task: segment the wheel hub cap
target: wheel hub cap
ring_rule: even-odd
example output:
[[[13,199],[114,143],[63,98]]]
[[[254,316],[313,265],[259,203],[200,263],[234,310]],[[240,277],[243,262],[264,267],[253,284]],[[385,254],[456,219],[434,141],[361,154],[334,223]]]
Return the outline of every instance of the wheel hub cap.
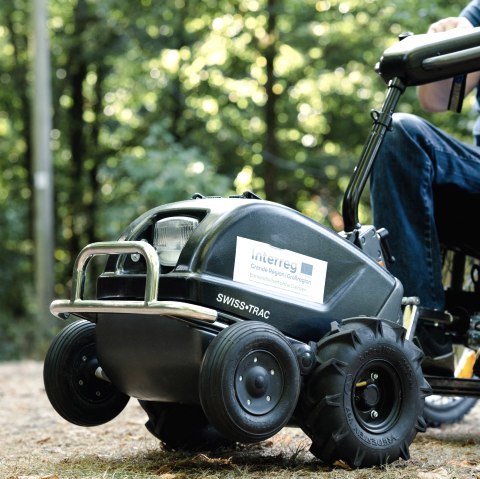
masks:
[[[363,400],[365,401],[365,405],[368,407],[375,407],[378,403],[380,398],[380,394],[377,386],[372,384],[367,386],[363,392]]]
[[[267,351],[254,351],[243,358],[238,365],[235,377],[235,383],[236,395],[240,405],[249,413],[260,415],[270,412],[279,402],[283,389],[283,374],[275,357]]]

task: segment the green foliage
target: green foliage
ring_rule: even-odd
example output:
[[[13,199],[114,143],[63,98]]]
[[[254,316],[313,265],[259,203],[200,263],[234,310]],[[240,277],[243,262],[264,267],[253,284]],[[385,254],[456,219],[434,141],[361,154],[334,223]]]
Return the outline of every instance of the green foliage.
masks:
[[[53,127],[51,141],[55,170],[56,228],[56,296],[68,296],[72,264],[78,251],[88,242],[115,238],[134,218],[155,205],[187,198],[193,193],[224,195],[250,189],[263,197],[289,205],[335,229],[342,229],[341,203],[348,180],[371,126],[369,111],[381,104],[385,86],[373,69],[384,49],[396,42],[401,31],[423,32],[435,19],[458,14],[458,5],[436,0],[407,0],[400,2],[381,0],[224,0],[195,2],[190,0],[135,1],[52,0],[48,2],[53,86]],[[0,87],[0,246],[3,278],[0,293],[3,308],[0,317],[0,359],[33,350],[31,335],[45,327],[32,318],[33,238],[31,125],[30,121],[31,61],[30,3],[25,0],[2,2],[0,8]],[[439,126],[468,140],[472,118],[446,113],[432,118]],[[411,90],[403,97],[400,110],[421,113]],[[360,205],[361,218],[369,219],[368,197]]]
[[[227,194],[230,184],[227,177],[215,173],[208,157],[196,147],[185,148],[173,138],[171,134],[159,123],[151,127],[148,135],[140,145],[125,150],[119,155],[112,156],[100,170],[98,175],[101,186],[100,192],[105,208],[99,212],[99,230],[102,237],[115,238],[135,218],[149,209],[161,204],[187,199],[197,192],[207,195]]]

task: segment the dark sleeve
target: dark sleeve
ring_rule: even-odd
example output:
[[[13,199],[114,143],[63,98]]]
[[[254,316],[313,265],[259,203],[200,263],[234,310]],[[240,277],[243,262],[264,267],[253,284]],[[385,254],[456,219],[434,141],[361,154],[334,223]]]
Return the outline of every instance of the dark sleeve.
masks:
[[[466,17],[470,21],[474,27],[480,26],[480,0],[473,0],[461,11],[460,16]]]

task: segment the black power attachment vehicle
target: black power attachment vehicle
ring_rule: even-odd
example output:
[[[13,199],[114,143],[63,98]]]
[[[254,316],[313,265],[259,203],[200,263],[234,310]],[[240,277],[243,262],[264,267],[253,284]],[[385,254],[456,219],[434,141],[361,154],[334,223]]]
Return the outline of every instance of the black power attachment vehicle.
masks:
[[[121,412],[131,397],[137,399],[148,415],[147,428],[169,448],[197,450],[265,440],[287,426],[300,427],[312,440],[311,452],[329,465],[340,459],[357,469],[409,458],[409,447],[418,432],[425,431],[424,401],[433,391],[445,397],[480,391],[477,380],[427,376],[423,352],[415,340],[416,325],[424,322],[440,328],[463,344],[476,339],[466,319],[479,308],[459,294],[446,314],[423,311],[415,298],[404,298],[402,285],[387,269],[389,254],[384,230],[359,223],[357,211],[360,198],[398,102],[405,88],[480,69],[480,30],[459,35],[411,35],[385,51],[376,68],[389,86],[382,109],[372,113],[373,126],[345,195],[343,211],[345,230],[338,234],[290,208],[264,200],[249,192],[231,198],[195,196],[191,199],[154,208],[132,222],[117,241],[90,244],[79,253],[74,266],[71,299],[52,301],[51,312],[63,320],[76,316],[52,341],[44,362],[44,383],[50,402],[63,419],[81,426],[95,426],[111,420]],[[107,258],[103,273],[96,278],[96,294],[93,300],[85,293],[88,263],[99,254]]]

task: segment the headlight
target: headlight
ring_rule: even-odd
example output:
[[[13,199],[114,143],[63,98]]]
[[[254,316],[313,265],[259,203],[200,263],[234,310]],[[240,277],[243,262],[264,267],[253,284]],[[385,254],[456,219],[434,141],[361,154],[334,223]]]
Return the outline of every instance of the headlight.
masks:
[[[156,222],[154,232],[154,246],[158,254],[161,265],[166,266],[176,266],[180,253],[193,231],[199,223],[198,219],[187,217],[169,217]]]

